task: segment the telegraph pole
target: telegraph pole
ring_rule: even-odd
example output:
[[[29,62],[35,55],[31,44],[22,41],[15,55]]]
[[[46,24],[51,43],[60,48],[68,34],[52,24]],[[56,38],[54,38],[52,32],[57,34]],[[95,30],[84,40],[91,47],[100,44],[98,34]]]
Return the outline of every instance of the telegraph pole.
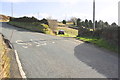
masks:
[[[13,17],[13,2],[11,2],[11,17]],[[10,41],[11,41],[13,34],[14,30],[13,29],[10,37]]]
[[[39,19],[39,11],[38,13],[38,21]]]
[[[93,0],[93,29],[95,32],[95,0]]]
[[[11,2],[11,15],[13,18],[13,2]]]

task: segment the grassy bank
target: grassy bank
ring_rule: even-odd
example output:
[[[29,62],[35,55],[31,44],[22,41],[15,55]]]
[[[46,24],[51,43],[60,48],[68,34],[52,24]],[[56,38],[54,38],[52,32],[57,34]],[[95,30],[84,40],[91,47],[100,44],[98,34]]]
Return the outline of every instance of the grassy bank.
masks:
[[[106,40],[93,37],[75,37],[78,39],[83,41],[92,43],[100,47],[107,49],[111,51],[119,53],[118,52],[118,46],[114,45],[111,44],[106,41]]]
[[[31,31],[39,32],[47,34],[54,35],[52,31],[48,26],[49,25],[42,24],[38,22],[31,22],[33,23],[27,22],[13,22],[11,21],[8,23],[17,27],[23,28]]]
[[[49,27],[48,25],[39,23],[40,22],[27,23],[29,22],[15,22],[11,21],[8,23],[17,27],[23,28],[31,31],[39,32],[52,35],[55,35]],[[56,36],[67,37],[76,37],[78,33],[78,30],[73,29],[65,27],[57,27],[56,29],[57,33],[59,30],[64,30],[65,31],[65,35],[58,35]]]
[[[57,36],[66,37],[76,37],[78,34],[78,30],[72,29],[73,28],[61,27],[57,27],[57,31],[62,30],[66,31],[65,32],[65,35],[59,35]]]

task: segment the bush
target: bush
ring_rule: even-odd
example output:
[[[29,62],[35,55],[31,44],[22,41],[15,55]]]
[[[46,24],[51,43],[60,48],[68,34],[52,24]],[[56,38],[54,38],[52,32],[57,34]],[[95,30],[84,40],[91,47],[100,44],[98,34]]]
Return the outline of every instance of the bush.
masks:
[[[91,36],[92,35],[92,31],[91,31],[88,29],[81,27],[80,29],[79,27],[78,36]]]
[[[79,32],[78,37],[86,36],[99,38],[103,39],[107,41],[112,45],[118,45],[119,44],[120,46],[120,43],[118,43],[118,32],[120,31],[120,27],[107,27],[99,29],[96,29],[93,34],[93,32],[89,32],[91,31],[85,28],[81,28],[83,27],[79,28]]]
[[[10,17],[10,21],[19,22],[41,22],[34,17],[29,17],[23,16],[25,17],[16,18]]]
[[[93,34],[93,38],[94,37],[100,38],[103,30],[101,29],[96,29]]]

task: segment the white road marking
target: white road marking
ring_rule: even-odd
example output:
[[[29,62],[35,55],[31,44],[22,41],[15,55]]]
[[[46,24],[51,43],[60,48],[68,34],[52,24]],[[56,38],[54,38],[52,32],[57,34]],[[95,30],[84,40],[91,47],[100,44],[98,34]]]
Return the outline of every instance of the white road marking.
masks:
[[[31,38],[30,41],[33,41]]]
[[[16,43],[19,44],[24,44],[22,42],[24,41],[21,40],[17,40]]]
[[[16,43],[18,44],[20,44],[23,45],[21,44],[28,45],[25,43],[21,40],[17,40]]]
[[[42,34],[39,35],[46,35],[44,34],[40,33]]]
[[[30,47],[28,46],[32,46],[32,44],[30,43],[25,43],[21,40],[17,40],[16,43],[19,44],[24,45],[21,47],[26,48]],[[47,42],[45,40],[42,44],[40,43],[36,41],[32,43],[35,43],[37,47],[41,46],[42,45],[42,46],[47,45]],[[56,42],[52,41],[54,42],[50,42],[54,44]],[[33,39],[30,39],[30,41],[33,41]]]
[[[21,40],[17,40],[16,43],[24,46],[21,47],[25,48],[29,48],[27,47],[33,45],[30,43],[25,43]]]
[[[28,48],[28,46],[21,46],[24,48]]]
[[[23,70],[20,60],[18,55],[17,50],[15,50],[15,54],[17,63],[19,68],[20,74],[22,78],[27,78],[25,72]]]
[[[27,44],[31,46],[33,44],[29,43]]]
[[[51,42],[54,44],[56,42]]]
[[[40,44],[43,45],[47,45],[47,43],[43,43],[45,44]]]
[[[36,44],[40,44],[38,42],[34,42]]]
[[[38,47],[41,45],[36,45]]]

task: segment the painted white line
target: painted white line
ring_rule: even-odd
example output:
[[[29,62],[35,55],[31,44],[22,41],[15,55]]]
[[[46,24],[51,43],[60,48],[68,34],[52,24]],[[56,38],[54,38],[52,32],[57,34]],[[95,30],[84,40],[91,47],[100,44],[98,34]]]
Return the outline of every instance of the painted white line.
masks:
[[[17,40],[16,43],[19,44],[27,44],[22,42],[24,41],[20,40]]]
[[[38,47],[41,45],[36,45]]]
[[[28,48],[28,46],[21,46],[24,48]]]
[[[31,46],[33,44],[29,43],[27,44]]]
[[[31,38],[30,41],[33,41]]]
[[[40,44],[38,42],[34,42],[36,44]]]
[[[23,42],[22,40],[17,40],[16,43]]]
[[[51,42],[54,44],[56,42]]]
[[[15,50],[15,54],[17,63],[19,68],[20,73],[22,78],[27,78],[25,72],[23,70],[20,60],[18,55],[17,50]]]
[[[47,45],[47,43],[42,43],[44,44],[40,44],[43,45]]]

